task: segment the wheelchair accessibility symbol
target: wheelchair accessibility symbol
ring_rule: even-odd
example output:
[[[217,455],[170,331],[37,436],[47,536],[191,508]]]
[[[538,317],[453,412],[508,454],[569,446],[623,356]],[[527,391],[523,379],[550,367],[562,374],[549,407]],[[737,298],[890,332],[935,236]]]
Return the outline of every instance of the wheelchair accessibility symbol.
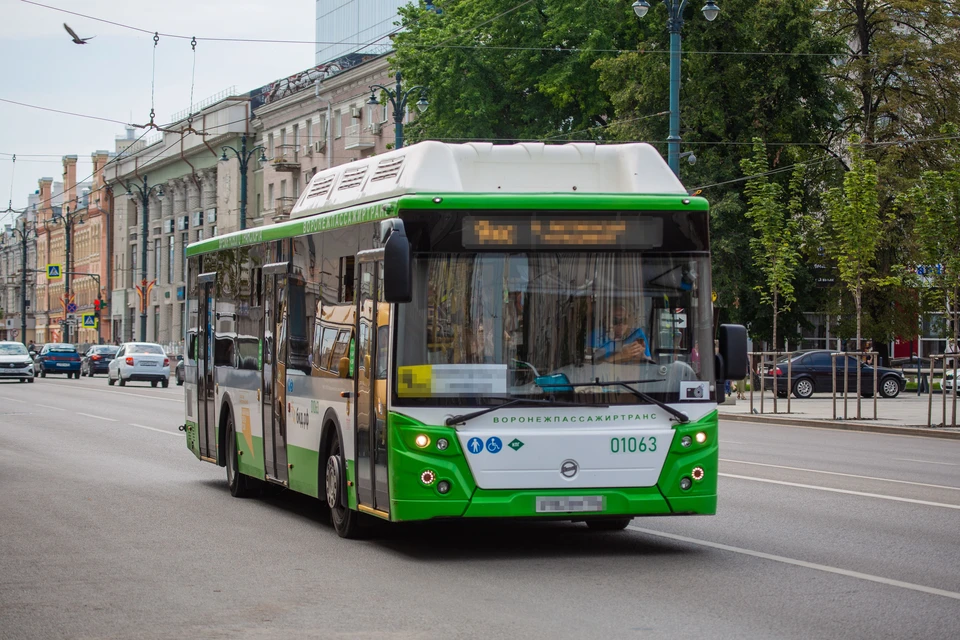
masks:
[[[500,452],[502,448],[502,442],[500,438],[496,437],[489,437],[486,442],[486,448],[490,453],[495,454]]]

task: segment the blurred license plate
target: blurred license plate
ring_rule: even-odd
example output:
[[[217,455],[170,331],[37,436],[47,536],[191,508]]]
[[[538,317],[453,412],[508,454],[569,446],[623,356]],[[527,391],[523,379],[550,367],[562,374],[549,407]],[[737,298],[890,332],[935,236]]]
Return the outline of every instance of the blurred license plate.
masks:
[[[62,363],[57,363],[57,366],[60,367],[69,367],[71,366],[70,363],[64,362],[60,362]]]
[[[592,512],[603,511],[603,496],[575,496],[569,497],[559,496],[553,496],[549,497],[536,497],[536,512],[540,513],[557,512]]]
[[[143,362],[142,361],[141,366],[147,366],[151,367],[156,366],[157,363],[153,362]]]

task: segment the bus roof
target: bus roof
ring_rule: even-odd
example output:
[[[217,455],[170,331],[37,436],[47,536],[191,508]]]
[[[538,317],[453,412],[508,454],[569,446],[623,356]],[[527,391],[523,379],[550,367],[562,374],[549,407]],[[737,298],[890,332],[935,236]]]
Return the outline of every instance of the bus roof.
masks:
[[[687,191],[657,151],[647,143],[599,145],[592,143],[573,143],[558,145],[531,143],[503,145],[481,142],[459,144],[425,141],[411,146],[334,167],[317,173],[304,190],[291,213],[291,218],[299,218],[345,207],[413,193],[483,193],[487,194],[522,193],[687,195]]]

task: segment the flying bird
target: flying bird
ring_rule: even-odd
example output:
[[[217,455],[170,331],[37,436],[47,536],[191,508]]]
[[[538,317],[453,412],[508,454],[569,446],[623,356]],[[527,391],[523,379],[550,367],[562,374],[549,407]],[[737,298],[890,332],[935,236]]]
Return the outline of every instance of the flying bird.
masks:
[[[74,43],[82,45],[88,43],[86,42],[94,38],[95,36],[85,38],[81,38],[64,22],[63,26],[70,35]]]

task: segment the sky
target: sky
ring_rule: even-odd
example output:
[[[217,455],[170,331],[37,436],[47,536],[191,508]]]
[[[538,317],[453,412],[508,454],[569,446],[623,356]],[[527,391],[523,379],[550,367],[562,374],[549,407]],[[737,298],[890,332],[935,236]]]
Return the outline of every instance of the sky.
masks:
[[[194,59],[189,40],[161,37],[156,49],[155,73],[153,36],[15,0],[0,0],[0,98],[125,122],[146,123],[153,103],[158,124],[168,124],[173,114],[189,108]],[[202,37],[226,37],[314,41],[315,0],[36,0],[47,5],[153,31]],[[81,118],[0,102],[0,211],[12,200],[13,209],[26,207],[28,195],[37,189],[37,179],[46,176],[62,181],[62,155],[78,155],[78,182],[92,173],[91,153],[97,150],[114,151],[114,138],[124,134],[124,124]],[[194,103],[234,86],[241,94],[314,65],[314,44],[228,43],[199,40],[196,50],[193,96]],[[85,45],[75,45],[63,27],[64,21],[81,37],[97,36]],[[0,225],[11,222],[11,214],[0,214]],[[11,154],[17,154],[15,169]]]

